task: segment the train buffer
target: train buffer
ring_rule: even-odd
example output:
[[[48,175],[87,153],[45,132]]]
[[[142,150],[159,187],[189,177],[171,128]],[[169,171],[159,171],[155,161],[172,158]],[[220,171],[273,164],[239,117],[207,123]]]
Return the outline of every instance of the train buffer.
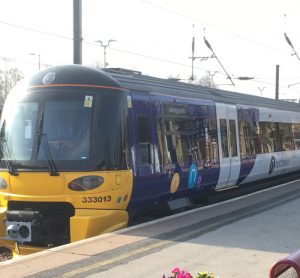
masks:
[[[296,277],[294,278],[300,277],[300,249],[292,253],[285,258],[278,261],[274,263],[270,270],[270,278],[275,278],[280,277],[278,278],[291,277],[291,278]]]

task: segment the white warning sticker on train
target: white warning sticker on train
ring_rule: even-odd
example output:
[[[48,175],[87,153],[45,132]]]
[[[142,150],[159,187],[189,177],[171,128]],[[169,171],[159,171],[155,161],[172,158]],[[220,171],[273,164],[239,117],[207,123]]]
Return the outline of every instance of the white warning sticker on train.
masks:
[[[127,96],[127,102],[128,108],[132,108],[132,103],[131,96]]]
[[[85,96],[84,107],[92,107],[93,100],[93,96]]]

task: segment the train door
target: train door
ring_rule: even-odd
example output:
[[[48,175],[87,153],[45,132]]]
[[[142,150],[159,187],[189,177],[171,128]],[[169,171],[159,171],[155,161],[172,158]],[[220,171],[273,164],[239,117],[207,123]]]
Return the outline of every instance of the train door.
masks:
[[[220,172],[218,182],[216,188],[217,190],[236,185],[240,172],[240,153],[238,141],[238,130],[237,113],[237,109],[235,105],[226,104],[220,103],[216,103],[217,124],[218,134],[219,157],[220,161]]]
[[[132,126],[131,130],[134,131],[134,152],[133,156],[135,168],[135,177],[143,177],[154,175],[159,169],[159,165],[155,165],[158,163],[157,156],[157,152],[155,149],[153,142],[152,111],[152,107],[149,95],[139,94],[132,95],[133,114],[132,123],[131,121]]]

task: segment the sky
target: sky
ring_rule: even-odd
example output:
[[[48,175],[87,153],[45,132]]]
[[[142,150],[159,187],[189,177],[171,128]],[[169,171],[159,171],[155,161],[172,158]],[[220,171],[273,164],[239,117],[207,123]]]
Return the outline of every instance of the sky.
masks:
[[[279,99],[300,99],[300,62],[285,39],[284,32],[288,35],[296,52],[300,55],[300,0],[184,0],[82,0],[82,33],[83,37],[82,52],[83,64],[90,66],[98,64],[104,65],[103,47],[95,41],[102,40],[104,44],[113,39],[107,50],[108,67],[117,67],[136,70],[148,75],[164,78],[175,77],[188,81],[191,75],[192,38],[195,37],[194,56],[199,57],[211,57],[212,53],[205,44],[203,37],[207,39],[219,60],[234,82],[233,86],[216,58],[194,59],[194,73],[196,80],[208,74],[212,78],[217,88],[272,98],[275,98],[275,75],[276,65],[279,65]],[[0,31],[1,35],[0,52],[0,70],[19,67],[27,77],[38,70],[38,56],[42,67],[73,63],[73,0],[0,0]],[[239,81],[238,77],[254,77],[248,81]]]

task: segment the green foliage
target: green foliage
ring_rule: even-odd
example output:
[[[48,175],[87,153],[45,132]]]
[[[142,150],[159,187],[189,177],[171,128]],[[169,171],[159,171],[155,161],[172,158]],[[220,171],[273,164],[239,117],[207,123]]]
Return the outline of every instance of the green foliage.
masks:
[[[215,277],[213,273],[210,273],[206,271],[202,272],[199,272],[195,275],[192,277],[197,278],[213,278]]]

